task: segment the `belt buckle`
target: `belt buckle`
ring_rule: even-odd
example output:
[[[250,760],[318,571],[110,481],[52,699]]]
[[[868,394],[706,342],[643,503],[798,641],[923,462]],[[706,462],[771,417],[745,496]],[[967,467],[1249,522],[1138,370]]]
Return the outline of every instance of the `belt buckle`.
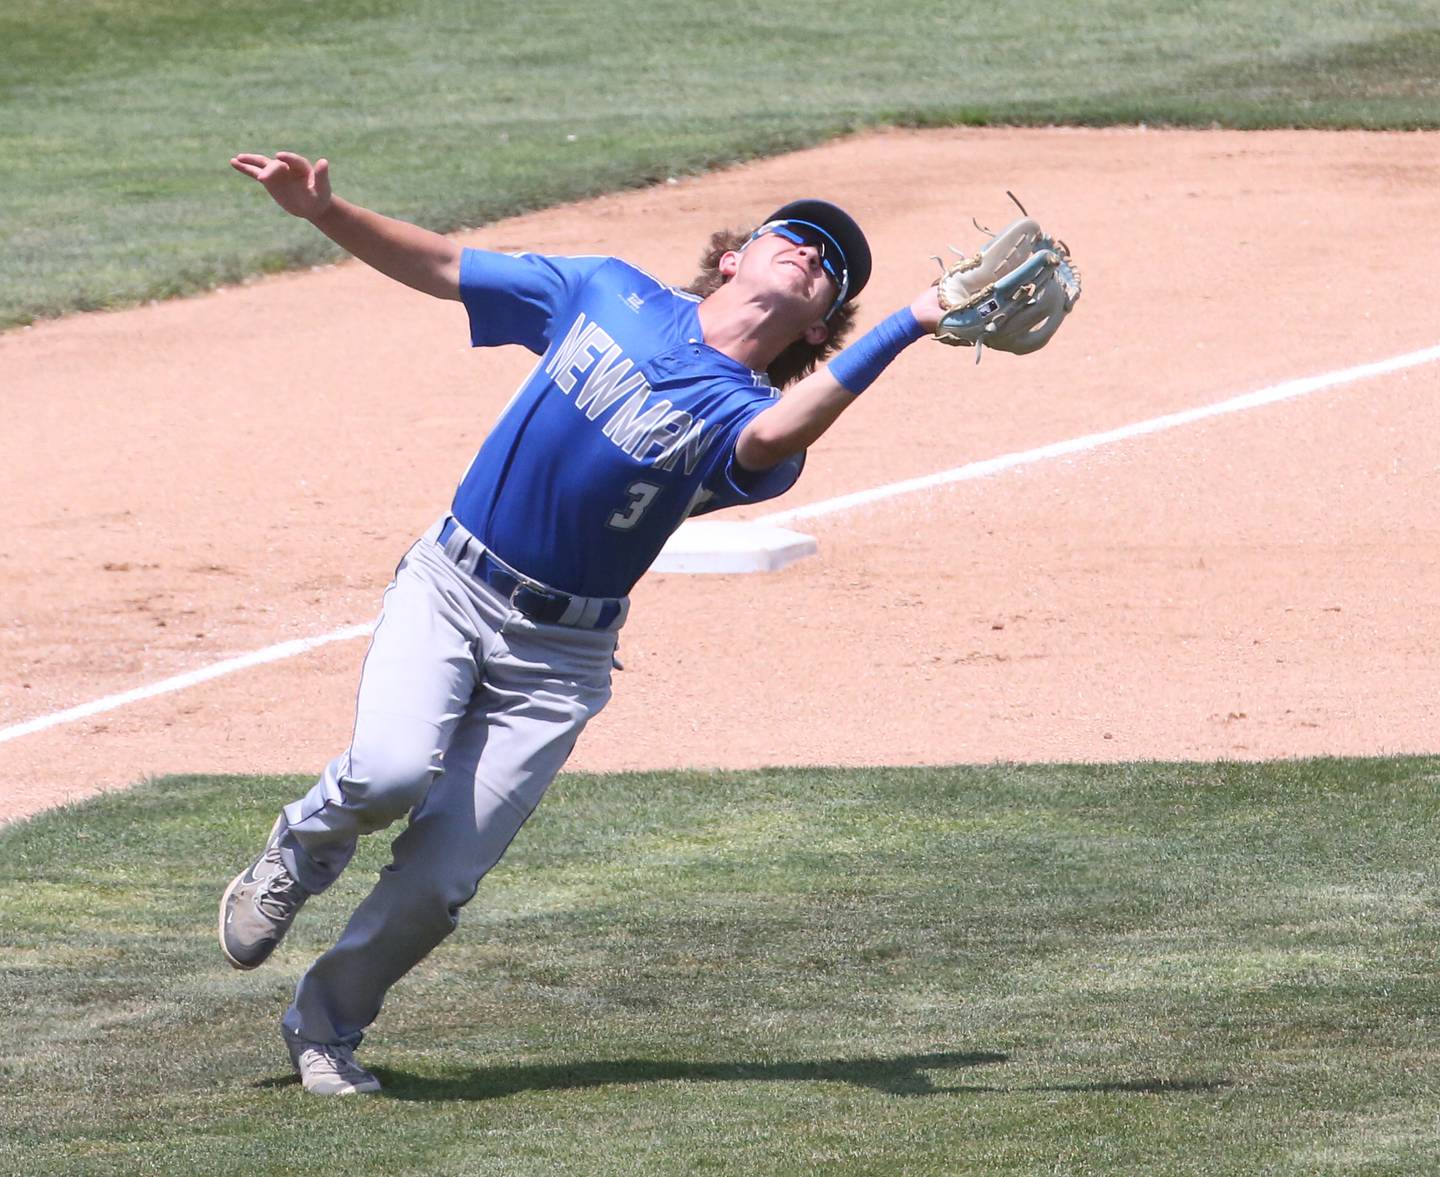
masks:
[[[569,596],[547,588],[539,583],[517,576],[515,585],[509,594],[509,602],[512,608],[532,619],[547,620],[553,619],[538,615],[535,603],[528,609],[518,601],[520,595],[527,592],[531,595],[533,602],[539,602],[552,607],[557,607],[562,614],[568,606]]]

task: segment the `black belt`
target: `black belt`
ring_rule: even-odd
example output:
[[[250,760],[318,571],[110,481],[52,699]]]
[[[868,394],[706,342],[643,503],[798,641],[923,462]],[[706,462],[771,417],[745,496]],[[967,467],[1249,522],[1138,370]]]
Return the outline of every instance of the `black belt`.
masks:
[[[444,550],[459,532],[463,541],[454,553],[446,552],[456,565],[506,598],[517,611],[534,621],[591,629],[610,629],[623,619],[626,603],[623,599],[586,597],[562,592],[526,577],[500,560],[451,516],[443,524],[435,542]]]

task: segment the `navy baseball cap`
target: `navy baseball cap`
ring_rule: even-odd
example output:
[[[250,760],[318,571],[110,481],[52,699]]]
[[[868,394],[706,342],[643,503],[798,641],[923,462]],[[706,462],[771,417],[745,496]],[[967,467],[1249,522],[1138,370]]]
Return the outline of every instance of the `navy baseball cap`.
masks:
[[[870,248],[863,232],[852,217],[833,203],[816,199],[804,199],[788,203],[773,212],[756,232],[766,230],[775,225],[787,223],[818,230],[839,253],[836,279],[840,289],[836,307],[852,300],[861,292],[870,277],[872,265]]]

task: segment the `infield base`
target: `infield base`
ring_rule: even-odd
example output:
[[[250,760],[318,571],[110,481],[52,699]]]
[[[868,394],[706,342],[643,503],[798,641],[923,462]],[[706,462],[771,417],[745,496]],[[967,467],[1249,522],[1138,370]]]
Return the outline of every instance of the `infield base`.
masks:
[[[816,552],[819,548],[814,537],[772,525],[742,521],[690,521],[682,525],[672,536],[653,565],[653,571],[664,573],[741,573],[775,571]]]

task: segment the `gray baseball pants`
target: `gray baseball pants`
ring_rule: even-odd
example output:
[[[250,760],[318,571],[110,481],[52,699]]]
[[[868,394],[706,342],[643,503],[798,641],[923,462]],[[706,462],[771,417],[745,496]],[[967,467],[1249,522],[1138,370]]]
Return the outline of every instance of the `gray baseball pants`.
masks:
[[[281,851],[288,868],[308,891],[318,894],[333,882],[351,858],[358,838],[411,814],[374,889],[355,911],[341,937],[303,976],[283,1023],[307,1040],[355,1046],[378,1013],[388,989],[456,928],[459,914],[539,802],[589,720],[608,702],[616,632],[531,622],[491,587],[462,570],[451,558],[462,534],[440,549],[438,523],[405,555],[387,592],[361,677],[352,743],[304,797],[285,807]]]

